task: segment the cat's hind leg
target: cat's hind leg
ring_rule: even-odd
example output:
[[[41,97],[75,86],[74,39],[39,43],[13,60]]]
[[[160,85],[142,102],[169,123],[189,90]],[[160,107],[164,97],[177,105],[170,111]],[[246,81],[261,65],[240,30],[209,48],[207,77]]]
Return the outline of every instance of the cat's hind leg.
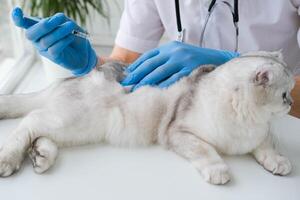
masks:
[[[24,116],[35,109],[41,108],[44,104],[42,95],[41,91],[36,93],[25,94],[7,95],[0,95],[0,119],[15,118],[21,117]]]
[[[220,156],[213,147],[193,134],[187,131],[177,131],[169,133],[169,147],[178,154],[182,156],[191,162],[197,170],[199,170],[202,175],[206,181],[212,184],[224,184],[228,182],[230,178],[228,167]]]
[[[28,154],[32,162],[33,166],[35,172],[40,174],[48,170],[54,164],[58,154],[58,148],[56,144],[51,140],[45,137],[38,137],[32,144],[28,152]]]

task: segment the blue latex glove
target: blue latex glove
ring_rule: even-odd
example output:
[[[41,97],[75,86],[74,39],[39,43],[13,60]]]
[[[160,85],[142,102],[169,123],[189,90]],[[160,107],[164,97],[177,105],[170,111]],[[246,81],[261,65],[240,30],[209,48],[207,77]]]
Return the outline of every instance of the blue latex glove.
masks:
[[[123,86],[134,85],[136,86],[131,90],[135,90],[140,87],[144,85],[157,85],[160,87],[167,87],[174,83],[181,78],[188,75],[196,68],[201,65],[208,64],[220,65],[240,55],[234,52],[217,50],[197,47],[184,43],[174,41],[155,49],[149,51],[144,54],[139,58],[132,64],[127,68],[128,75],[121,83]]]
[[[75,22],[68,18],[62,13],[58,13],[48,18],[42,19],[39,22],[35,23],[28,19],[23,17],[23,11],[19,8],[15,8],[12,13],[12,17],[15,24],[20,27],[26,29],[26,36],[33,44],[42,56],[43,56],[71,71],[74,75],[79,76],[84,75],[88,73],[96,66],[97,62],[97,57],[95,52],[91,46],[90,42],[86,39],[76,36],[71,32],[74,30],[83,31]]]

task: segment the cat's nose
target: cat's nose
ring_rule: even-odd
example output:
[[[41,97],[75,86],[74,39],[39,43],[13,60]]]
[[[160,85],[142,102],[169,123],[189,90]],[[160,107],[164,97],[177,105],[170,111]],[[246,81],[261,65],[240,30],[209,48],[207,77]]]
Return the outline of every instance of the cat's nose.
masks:
[[[291,107],[293,104],[293,100],[290,98],[287,99],[287,105],[288,103]]]
[[[291,96],[287,95],[288,96],[285,96],[283,100],[284,104],[288,104],[290,106],[294,105],[293,104],[293,98],[292,100]]]

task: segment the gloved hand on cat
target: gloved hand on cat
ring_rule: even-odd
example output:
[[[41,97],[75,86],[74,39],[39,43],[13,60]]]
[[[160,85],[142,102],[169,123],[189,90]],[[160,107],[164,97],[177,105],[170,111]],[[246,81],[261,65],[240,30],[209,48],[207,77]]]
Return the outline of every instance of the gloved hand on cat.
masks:
[[[149,51],[144,54],[132,64],[128,68],[128,74],[126,78],[122,81],[122,85],[126,86],[129,85],[135,85],[134,90],[144,85],[157,85],[160,87],[167,87],[175,82],[184,76],[188,75],[196,68],[200,65],[209,64],[220,65],[234,58],[239,56],[239,53],[227,51],[214,50],[214,49],[201,48],[180,42],[174,41],[155,49]]]
[[[74,30],[83,31],[75,22],[68,18],[62,13],[58,13],[51,17],[42,19],[35,24],[31,24],[27,19],[23,17],[23,11],[19,8],[15,8],[12,13],[12,17],[15,24],[20,27],[26,29],[26,36],[33,44],[42,56],[43,56],[71,71],[74,75],[79,76],[89,73],[97,64],[97,58],[96,54],[88,40],[74,35],[72,32]]]

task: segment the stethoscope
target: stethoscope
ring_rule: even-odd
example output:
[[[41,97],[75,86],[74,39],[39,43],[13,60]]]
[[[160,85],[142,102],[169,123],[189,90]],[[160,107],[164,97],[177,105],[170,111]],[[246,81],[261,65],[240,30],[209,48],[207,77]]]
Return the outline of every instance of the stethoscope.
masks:
[[[234,5],[232,8],[231,4],[226,1],[220,1],[223,3],[226,5],[227,5],[231,12],[233,17],[233,25],[234,23],[236,37],[235,38],[235,52],[239,51],[238,50],[238,46],[239,28],[238,24],[239,20],[238,1],[239,0],[234,0]],[[178,35],[177,36],[177,41],[184,42],[185,30],[182,26],[181,22],[180,11],[179,0],[175,0],[175,5],[176,19]],[[212,0],[208,8],[208,13],[206,17],[204,25],[200,35],[200,47],[204,46],[203,45],[204,37],[206,28],[209,21],[210,17],[218,2],[216,0]]]

